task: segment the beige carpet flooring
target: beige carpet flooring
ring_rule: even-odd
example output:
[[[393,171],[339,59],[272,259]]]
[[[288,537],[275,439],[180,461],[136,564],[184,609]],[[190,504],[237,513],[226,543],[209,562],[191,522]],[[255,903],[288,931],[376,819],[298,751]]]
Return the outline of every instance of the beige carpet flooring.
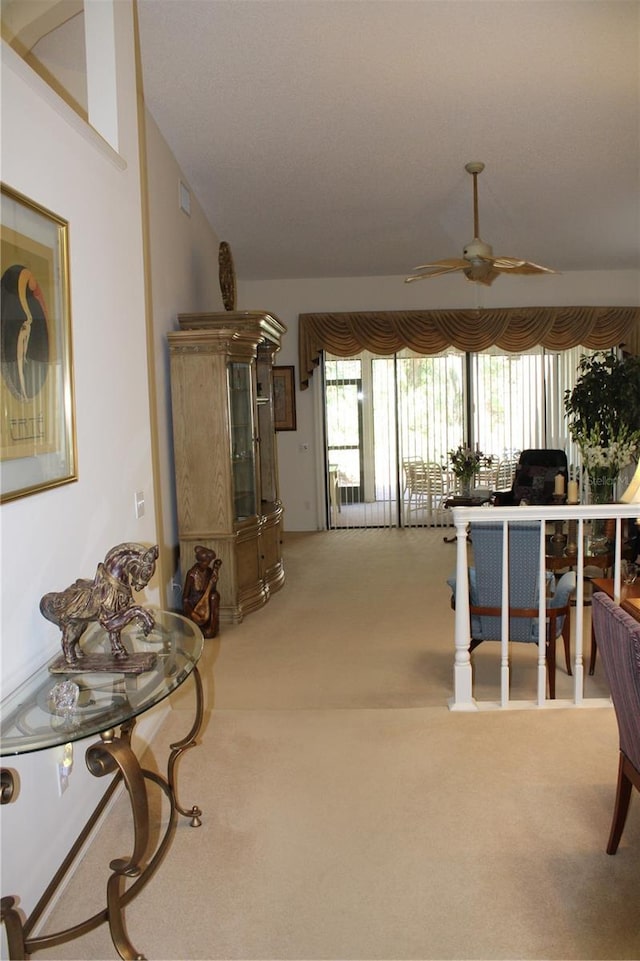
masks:
[[[150,959],[425,959],[640,959],[640,802],[636,795],[617,856],[604,854],[613,805],[617,760],[617,729],[611,708],[452,713],[446,707],[451,691],[454,626],[445,579],[454,567],[455,547],[442,544],[442,530],[380,531],[286,535],[287,586],[268,605],[207,644],[201,666],[209,710],[199,744],[179,761],[181,803],[203,807],[203,826],[193,830],[182,818],[173,845],[158,872],[125,913],[131,942]],[[47,925],[54,930],[81,918],[80,904],[103,907],[107,861],[131,850],[131,827],[125,799],[120,799],[84,859]],[[34,958],[104,959],[117,957],[105,926],[75,942],[35,954]],[[191,722],[191,693],[185,684],[152,749],[162,767],[167,744],[187,732]],[[535,651],[514,651],[513,686],[523,697],[535,696]],[[489,697],[498,677],[498,646],[486,643],[474,655],[477,674]],[[587,683],[587,696],[606,691],[600,668]],[[559,694],[568,679],[558,671]]]

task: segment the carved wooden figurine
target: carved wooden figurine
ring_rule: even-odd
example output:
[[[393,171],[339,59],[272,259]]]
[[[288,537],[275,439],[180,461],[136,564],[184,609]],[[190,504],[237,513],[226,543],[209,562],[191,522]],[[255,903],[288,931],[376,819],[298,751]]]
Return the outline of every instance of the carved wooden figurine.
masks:
[[[196,564],[190,568],[186,575],[183,596],[183,613],[201,628],[204,638],[212,638],[217,635],[219,626],[219,609],[220,599],[217,587],[219,571],[222,561],[216,557],[216,552],[203,546],[197,546],[194,551],[196,558]]]
[[[107,554],[103,563],[99,563],[94,580],[80,579],[63,591],[45,594],[40,601],[40,609],[43,616],[58,626],[62,632],[63,665],[80,667],[79,659],[88,660],[79,645],[80,639],[90,623],[96,621],[107,631],[111,648],[108,664],[97,655],[91,655],[91,665],[84,663],[81,670],[110,670],[115,662],[121,664],[120,669],[128,673],[129,665],[123,666],[132,657],[123,645],[120,636],[122,629],[134,619],[138,619],[146,635],[152,630],[155,622],[150,612],[138,605],[134,604],[132,590],[140,591],[144,589],[153,575],[159,550],[157,545],[150,547],[134,543],[123,543],[112,548]],[[49,670],[61,670],[57,662]]]

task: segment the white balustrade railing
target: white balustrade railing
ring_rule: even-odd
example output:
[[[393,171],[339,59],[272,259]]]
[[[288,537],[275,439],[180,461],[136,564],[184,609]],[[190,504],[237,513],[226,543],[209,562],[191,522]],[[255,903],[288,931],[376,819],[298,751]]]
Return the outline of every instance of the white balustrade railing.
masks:
[[[454,694],[449,706],[452,710],[465,711],[513,707],[588,706],[610,705],[610,698],[584,698],[584,589],[585,539],[592,520],[600,518],[615,521],[615,545],[612,550],[614,599],[619,602],[621,581],[622,519],[638,517],[638,505],[610,504],[606,505],[567,505],[543,507],[528,506],[514,507],[454,507],[452,511],[457,543],[456,568]],[[549,700],[546,696],[546,670],[545,643],[538,643],[537,678],[537,699],[529,701],[511,701],[509,693],[509,595],[508,522],[542,521],[539,547],[540,585],[545,583],[546,559],[545,540],[547,524],[562,520],[567,526],[569,521],[575,521],[577,552],[570,562],[576,574],[575,616],[572,620],[573,650],[573,698]],[[469,648],[471,640],[470,626],[468,569],[470,565],[467,531],[470,522],[476,524],[503,523],[502,594],[500,677],[500,697],[498,701],[479,701],[474,697],[473,668]],[[541,589],[539,601],[539,623],[544,626],[546,617],[545,592]],[[543,629],[539,631],[539,638],[545,637]]]

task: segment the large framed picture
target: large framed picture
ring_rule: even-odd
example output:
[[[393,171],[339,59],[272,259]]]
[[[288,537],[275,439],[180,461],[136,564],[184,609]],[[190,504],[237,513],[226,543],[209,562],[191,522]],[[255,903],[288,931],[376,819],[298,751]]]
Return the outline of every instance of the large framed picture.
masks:
[[[274,426],[276,431],[296,431],[295,381],[295,368],[291,366],[273,367]]]
[[[75,434],[68,253],[68,222],[3,184],[0,188],[0,269],[1,291],[0,328],[0,455],[1,501],[6,501],[77,480],[77,462]]]

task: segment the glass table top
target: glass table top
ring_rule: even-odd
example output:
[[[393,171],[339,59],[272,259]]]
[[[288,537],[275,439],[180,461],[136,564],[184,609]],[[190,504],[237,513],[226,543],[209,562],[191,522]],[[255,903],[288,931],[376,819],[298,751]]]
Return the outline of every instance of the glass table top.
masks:
[[[0,702],[0,756],[11,756],[50,748],[97,734],[137,716],[161,701],[182,684],[196,666],[203,650],[203,636],[196,624],[181,615],[153,609],[155,628],[147,636],[135,622],[122,631],[121,639],[128,652],[155,654],[155,662],[151,668],[139,674],[114,673],[99,671],[88,673],[50,673],[46,663],[14,691]],[[83,635],[80,647],[88,653],[110,653],[108,634],[95,622]],[[73,702],[77,694],[75,705],[65,705],[65,694],[70,690]],[[68,682],[77,685],[78,690],[61,686]]]

